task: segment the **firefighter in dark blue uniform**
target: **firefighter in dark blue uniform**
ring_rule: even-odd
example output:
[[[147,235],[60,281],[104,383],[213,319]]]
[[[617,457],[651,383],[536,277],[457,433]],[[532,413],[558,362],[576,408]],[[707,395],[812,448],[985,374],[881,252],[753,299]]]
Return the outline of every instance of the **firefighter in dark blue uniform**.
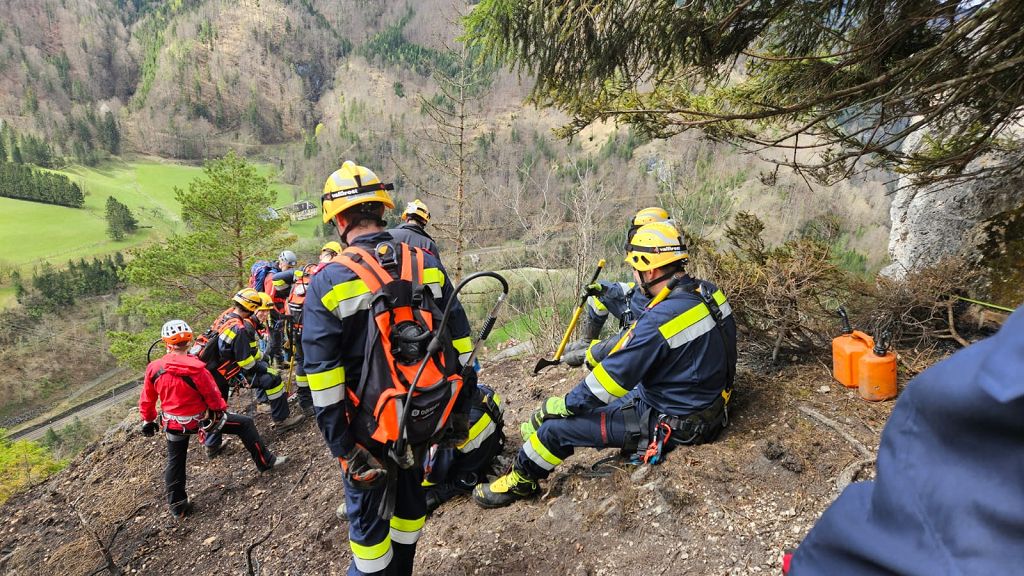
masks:
[[[285,303],[283,319],[286,323],[285,329],[289,346],[288,354],[291,360],[295,376],[296,394],[300,408],[305,416],[313,416],[313,406],[307,378],[303,363],[303,351],[301,340],[303,325],[302,313],[309,282],[318,265],[309,264],[273,274],[273,283],[276,297],[285,299]]]
[[[424,248],[440,260],[439,250],[434,240],[425,229],[429,222],[430,216],[428,208],[422,201],[416,199],[408,203],[402,214],[404,222],[395,228],[388,231],[396,240],[414,247]]]
[[[539,491],[538,480],[543,479],[578,447],[621,447],[625,454],[642,454],[645,461],[658,461],[673,445],[711,442],[728,422],[726,409],[736,362],[736,326],[724,294],[710,283],[690,278],[683,269],[688,257],[681,235],[670,223],[660,222],[642,226],[632,238],[626,260],[634,269],[635,283],[649,294],[659,294],[622,340],[621,347],[598,364],[591,373],[565,396],[549,398],[521,428],[525,441],[510,472],[487,485],[477,485],[473,499],[484,508],[502,507]]]
[[[580,366],[586,361],[591,369],[617,341],[621,334],[611,336],[602,343],[600,334],[610,315],[619,321],[622,330],[633,323],[643,312],[650,301],[650,297],[633,282],[618,282],[600,281],[586,287],[588,296],[586,304],[586,316],[583,323],[581,339],[569,345],[563,357],[564,362],[571,366]],[[671,222],[668,212],[661,207],[649,207],[640,210],[635,214],[627,231],[625,247],[628,251],[629,243],[636,231],[643,225],[655,222]]]
[[[827,509],[793,555],[789,573],[794,576],[825,574],[889,575],[1024,574],[1024,426],[1024,309],[1016,310],[996,335],[967,347],[917,376],[906,386],[883,431],[878,453],[876,480],[853,483]]]
[[[338,458],[343,470],[346,511],[349,522],[349,539],[354,558],[347,574],[411,574],[416,544],[426,516],[422,466],[395,470],[395,478],[386,478],[384,447],[360,427],[349,425],[363,366],[369,325],[372,294],[367,285],[352,269],[338,262],[329,262],[312,277],[304,308],[303,348],[305,355],[304,362],[318,423],[332,456]],[[397,243],[384,229],[383,212],[394,205],[385,185],[371,170],[346,161],[327,181],[324,188],[324,222],[335,222],[342,242],[372,251],[382,243]],[[442,307],[453,296],[453,287],[436,259],[426,253],[422,281]],[[461,362],[467,362],[472,350],[468,321],[462,307],[455,301],[448,327]],[[394,514],[390,521],[383,519],[378,511],[387,483],[392,483],[396,494]]]

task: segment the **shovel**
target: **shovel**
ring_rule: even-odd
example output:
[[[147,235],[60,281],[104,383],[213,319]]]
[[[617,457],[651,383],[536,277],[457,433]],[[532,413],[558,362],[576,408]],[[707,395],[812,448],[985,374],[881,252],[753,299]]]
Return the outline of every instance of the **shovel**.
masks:
[[[596,282],[605,264],[605,260],[601,258],[595,271],[589,282],[585,285],[578,304],[575,309],[567,329],[554,355],[553,359],[549,360],[543,358],[539,359],[532,373],[537,374],[547,367],[559,364],[561,363],[561,358],[569,339],[582,313],[588,295],[586,291],[586,287]]]

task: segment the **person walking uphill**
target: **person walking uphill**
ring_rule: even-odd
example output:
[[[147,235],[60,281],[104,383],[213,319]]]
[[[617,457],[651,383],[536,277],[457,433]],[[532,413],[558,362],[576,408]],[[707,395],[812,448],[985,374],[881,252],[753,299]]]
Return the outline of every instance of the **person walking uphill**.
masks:
[[[681,235],[670,223],[662,222],[642,226],[631,239],[626,261],[633,269],[636,285],[654,300],[620,341],[622,346],[599,363],[590,374],[564,397],[551,397],[520,427],[525,441],[509,473],[486,485],[480,484],[474,491],[474,501],[484,509],[505,506],[539,491],[538,483],[578,447],[620,447],[625,456],[656,464],[676,445],[712,442],[728,422],[726,407],[731,392],[736,360],[736,326],[724,294],[712,284],[692,278],[685,271],[688,255]]]
[[[393,188],[366,168],[347,161],[324,183],[323,220],[335,223],[341,240],[349,246],[312,277],[304,306],[302,339],[307,375],[319,427],[330,451],[341,466],[353,559],[347,574],[412,574],[415,547],[427,513],[423,487],[423,456],[429,444],[415,437],[428,429],[432,435],[450,428],[448,440],[457,445],[468,437],[470,393],[458,374],[471,354],[468,321],[460,304],[454,299],[448,323],[450,338],[437,353],[426,350],[426,340],[414,336],[439,328],[436,323],[445,304],[455,295],[435,256],[397,241],[384,229],[383,211],[395,206],[387,191]],[[424,392],[412,398],[411,419],[404,430],[414,457],[401,465],[387,453],[399,441],[398,424],[406,392],[420,363],[425,367],[416,389]]]
[[[267,471],[285,464],[286,457],[273,455],[261,439],[251,418],[227,412],[227,405],[202,361],[187,354],[193,336],[192,329],[183,320],[169,320],[162,328],[161,335],[166,347],[166,355],[148,364],[138,407],[142,418],[141,433],[151,438],[159,428],[165,432],[167,440],[167,463],[165,471],[166,494],[171,513],[177,518],[184,518],[191,510],[186,488],[186,462],[188,442],[191,435],[199,434],[201,440],[211,429],[239,436],[260,471]],[[160,403],[160,413],[155,409],[158,399]]]

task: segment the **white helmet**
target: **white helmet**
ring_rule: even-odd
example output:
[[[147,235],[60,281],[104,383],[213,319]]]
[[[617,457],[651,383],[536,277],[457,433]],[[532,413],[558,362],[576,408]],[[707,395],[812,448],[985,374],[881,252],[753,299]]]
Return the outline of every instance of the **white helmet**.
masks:
[[[164,342],[171,346],[176,346],[191,341],[193,334],[191,327],[183,320],[176,319],[165,322],[161,330],[161,337]]]
[[[280,253],[278,260],[286,263],[292,266],[297,266],[297,256],[293,251],[285,250]]]

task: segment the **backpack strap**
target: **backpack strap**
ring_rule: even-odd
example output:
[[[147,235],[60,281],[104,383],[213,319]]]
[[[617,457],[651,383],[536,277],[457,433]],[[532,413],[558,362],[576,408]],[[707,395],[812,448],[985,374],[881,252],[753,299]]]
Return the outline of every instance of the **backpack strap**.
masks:
[[[736,357],[730,351],[724,328],[724,315],[716,301],[712,292],[706,283],[701,282],[696,291],[708,309],[715,323],[717,331],[721,339],[726,357],[726,389],[723,391],[722,396],[727,404],[731,396],[734,386]]]
[[[392,279],[392,275],[378,262],[377,258],[359,246],[349,246],[339,255],[335,257],[334,261],[343,265],[353,271],[367,286],[371,293],[377,293],[381,287]]]
[[[187,375],[179,375],[179,377],[198,393],[198,388],[194,381]],[[152,380],[155,386],[156,381],[164,374],[168,372],[162,367],[154,376]]]
[[[372,294],[379,293],[384,284],[390,281],[392,277],[390,273],[384,269],[374,256],[364,249],[357,246],[348,246],[343,252],[331,260],[342,265],[354,272],[366,285]],[[371,357],[378,347],[375,345],[380,336],[377,325],[372,316],[367,323],[368,331],[364,348],[364,366],[354,393],[350,392],[350,397],[354,407],[360,407],[363,403],[363,399],[369,371],[365,366],[371,361]]]

